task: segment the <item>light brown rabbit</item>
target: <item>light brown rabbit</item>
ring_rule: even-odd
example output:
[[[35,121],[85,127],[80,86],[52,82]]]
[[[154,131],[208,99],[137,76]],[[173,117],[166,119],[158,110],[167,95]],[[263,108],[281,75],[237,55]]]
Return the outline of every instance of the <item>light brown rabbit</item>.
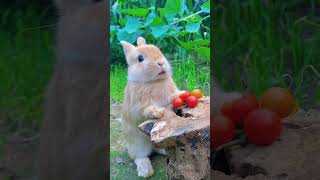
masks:
[[[148,119],[160,118],[164,116],[164,107],[170,105],[173,98],[177,96],[180,92],[177,87],[171,76],[171,68],[169,63],[162,53],[159,48],[150,44],[146,44],[145,38],[139,37],[137,40],[137,47],[125,41],[121,41],[128,66],[128,82],[125,91],[125,95],[123,103],[123,114],[122,121],[123,129],[127,143],[128,154],[134,161],[137,167],[138,176],[145,177],[152,176],[154,172],[149,156],[154,148],[153,147],[149,139],[138,128],[139,124]]]
[[[108,139],[106,134],[109,134],[109,128],[105,128],[107,123],[107,91],[107,67],[106,69],[108,51],[107,46],[107,35],[108,29],[107,22],[109,14],[107,1],[87,0],[55,0],[58,9],[59,15],[56,37],[57,63],[47,89],[44,116],[44,120],[41,129],[39,151],[39,158],[37,164],[37,176],[38,180],[90,180],[107,179],[109,159],[108,148]]]

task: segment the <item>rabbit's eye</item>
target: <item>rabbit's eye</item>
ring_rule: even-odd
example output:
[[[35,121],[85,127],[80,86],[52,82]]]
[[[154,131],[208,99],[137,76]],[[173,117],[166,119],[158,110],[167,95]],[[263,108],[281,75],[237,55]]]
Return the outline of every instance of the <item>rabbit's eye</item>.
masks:
[[[138,61],[141,62],[144,60],[144,57],[141,55],[138,56]]]

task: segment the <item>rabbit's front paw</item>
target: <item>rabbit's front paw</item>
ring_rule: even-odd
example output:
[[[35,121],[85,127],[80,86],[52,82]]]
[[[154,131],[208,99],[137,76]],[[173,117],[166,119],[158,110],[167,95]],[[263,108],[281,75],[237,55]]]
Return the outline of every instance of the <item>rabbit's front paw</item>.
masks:
[[[156,108],[152,113],[152,118],[160,119],[160,118],[164,117],[165,109],[163,108]]]

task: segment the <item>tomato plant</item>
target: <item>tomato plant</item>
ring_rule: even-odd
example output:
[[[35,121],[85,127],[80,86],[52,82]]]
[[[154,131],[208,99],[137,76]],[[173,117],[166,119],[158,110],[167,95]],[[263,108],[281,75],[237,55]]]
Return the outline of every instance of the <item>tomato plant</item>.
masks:
[[[212,148],[216,148],[223,144],[227,143],[233,139],[235,135],[235,127],[233,122],[228,118],[222,115],[216,115],[216,116],[211,118],[210,121],[211,121],[210,128],[210,145]]]
[[[187,105],[192,108],[196,107],[198,104],[198,99],[194,96],[189,96],[186,100]]]
[[[203,92],[199,89],[195,89],[191,92],[191,96],[192,95],[198,98],[198,99],[202,97],[203,97]]]
[[[178,97],[176,98],[172,101],[173,108],[174,107],[176,109],[182,107],[184,105],[184,101],[180,98]]]
[[[280,117],[274,112],[268,109],[259,108],[249,113],[244,122],[244,131],[248,138],[251,143],[258,145],[269,145],[271,144],[280,136],[282,129]]]
[[[295,111],[297,107],[296,104],[295,99],[291,93],[286,89],[278,87],[273,87],[264,92],[265,93],[261,96],[260,101],[261,107],[269,109],[277,113],[283,118],[287,116],[291,113]]]

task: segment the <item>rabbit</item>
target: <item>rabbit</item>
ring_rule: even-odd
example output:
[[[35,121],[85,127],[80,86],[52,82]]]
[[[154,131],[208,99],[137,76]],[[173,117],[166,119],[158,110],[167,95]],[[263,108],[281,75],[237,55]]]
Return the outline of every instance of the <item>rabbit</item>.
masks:
[[[40,133],[39,156],[37,162],[37,178],[40,180],[76,180],[99,179],[107,179],[109,157],[107,149],[109,144],[105,135],[109,133],[109,129],[104,128],[107,123],[106,119],[107,109],[106,99],[107,79],[106,75],[108,71],[106,67],[108,51],[106,47],[108,42],[107,38],[108,26],[107,28],[108,5],[107,1],[81,0],[54,0],[55,4],[58,8],[59,18],[57,25],[56,40],[56,54],[57,62],[46,93],[44,112],[44,118]]]
[[[148,119],[158,119],[164,117],[164,107],[169,106],[172,100],[182,92],[177,87],[172,77],[171,66],[158,47],[151,44],[147,44],[143,37],[139,37],[137,40],[137,47],[125,41],[120,42],[122,46],[128,66],[128,81],[125,90],[125,94],[123,102],[122,119],[122,125],[127,144],[128,155],[133,159],[137,167],[138,176],[145,177],[153,176],[154,172],[149,156],[152,152],[154,150],[163,154],[165,150],[159,149],[155,149],[151,143],[149,138],[138,129],[139,124]]]

